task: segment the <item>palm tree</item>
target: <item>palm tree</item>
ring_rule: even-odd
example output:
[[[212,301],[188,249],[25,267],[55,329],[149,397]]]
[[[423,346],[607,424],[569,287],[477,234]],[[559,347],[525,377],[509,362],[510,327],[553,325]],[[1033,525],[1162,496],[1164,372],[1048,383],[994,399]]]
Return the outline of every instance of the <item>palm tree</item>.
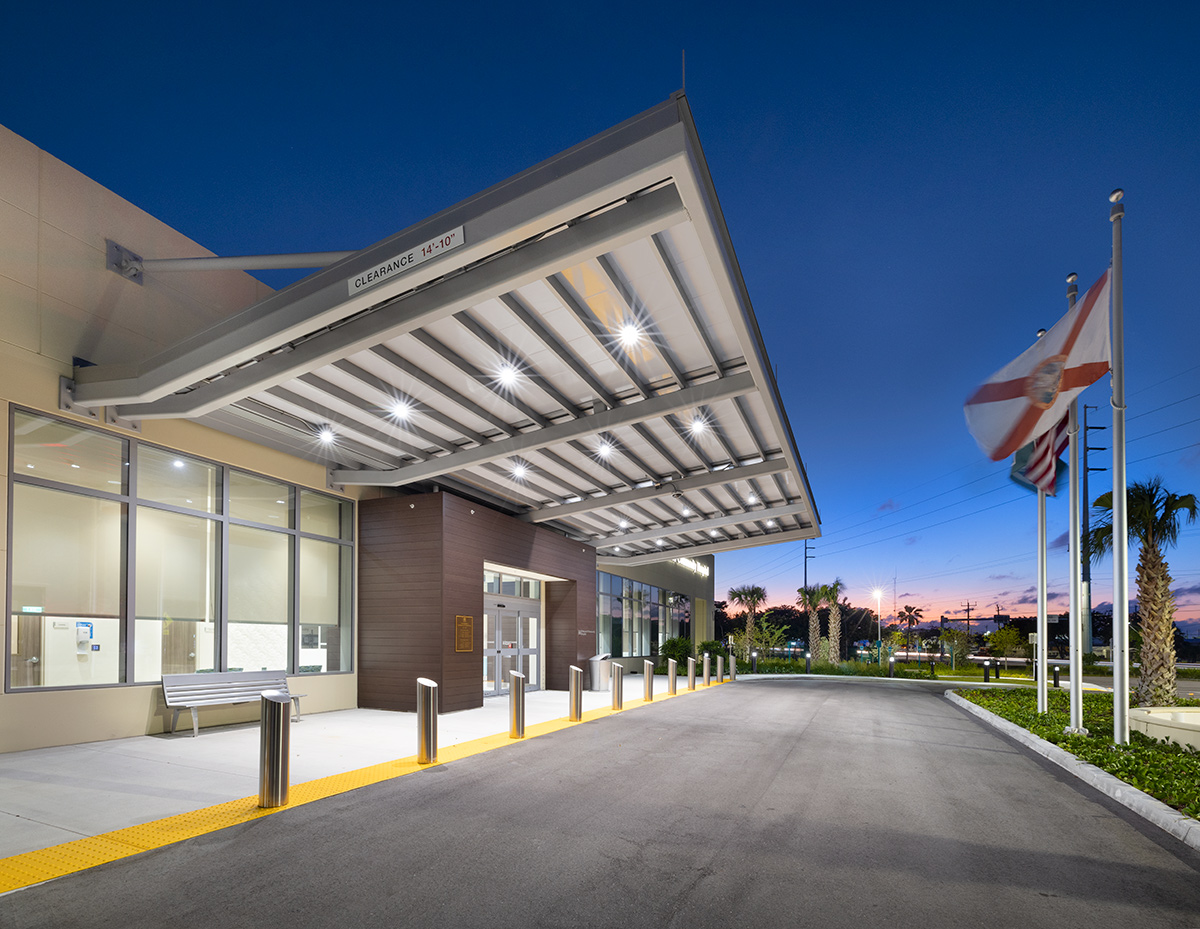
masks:
[[[821,587],[814,585],[797,589],[797,605],[808,614],[808,650],[819,662],[820,658],[818,651],[820,626],[818,611],[823,600]]]
[[[835,664],[841,661],[841,609],[840,598],[845,589],[845,584],[839,577],[829,584],[820,587],[822,600],[827,604],[829,609],[828,626],[828,637],[830,645],[830,661]]]
[[[765,601],[767,596],[764,587],[747,585],[729,590],[728,599],[746,608],[746,650],[752,649],[754,645],[754,623],[756,611],[759,605]]]
[[[905,645],[906,653],[909,649],[910,635],[912,630],[915,625],[922,617],[923,610],[919,608],[914,608],[906,604],[898,617],[899,622],[905,623],[907,627],[905,631]]]
[[[1142,637],[1140,682],[1135,695],[1140,706],[1168,706],[1176,703],[1176,678],[1173,618],[1175,603],[1170,587],[1172,581],[1164,553],[1165,548],[1177,543],[1181,515],[1189,524],[1197,518],[1197,502],[1194,494],[1177,495],[1163,489],[1161,477],[1155,476],[1149,480],[1128,485],[1126,495],[1128,536],[1131,543],[1136,539],[1140,544],[1137,572],[1137,595]],[[1113,548],[1112,514],[1113,494],[1109,492],[1096,499],[1092,508],[1099,513],[1096,525],[1090,532],[1088,542],[1094,562]]]

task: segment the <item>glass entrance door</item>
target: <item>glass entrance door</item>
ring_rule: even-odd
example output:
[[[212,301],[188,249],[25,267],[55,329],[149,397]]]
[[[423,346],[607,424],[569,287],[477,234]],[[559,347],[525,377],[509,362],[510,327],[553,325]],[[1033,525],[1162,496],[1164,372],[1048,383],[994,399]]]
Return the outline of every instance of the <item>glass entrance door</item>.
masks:
[[[509,692],[509,671],[515,670],[525,674],[527,690],[538,689],[540,685],[540,605],[539,601],[519,601],[514,598],[498,601],[490,599],[485,600],[483,654],[484,667],[483,682],[485,696],[505,694]]]

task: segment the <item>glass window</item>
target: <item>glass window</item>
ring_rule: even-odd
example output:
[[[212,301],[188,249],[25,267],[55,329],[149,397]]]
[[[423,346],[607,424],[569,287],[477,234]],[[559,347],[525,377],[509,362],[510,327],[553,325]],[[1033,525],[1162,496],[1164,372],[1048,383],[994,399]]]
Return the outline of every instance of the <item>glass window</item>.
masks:
[[[216,666],[216,628],[218,579],[216,561],[219,522],[146,507],[137,508],[136,573],[136,606],[134,660],[134,681],[155,681],[165,674],[213,670]],[[139,484],[141,462],[139,455]]]
[[[14,633],[10,650],[11,681],[14,687],[61,686],[120,683],[122,639],[120,622],[124,505],[118,502],[19,484],[13,487],[11,574]]]
[[[504,596],[518,596],[520,587],[520,578],[513,576],[501,575],[500,593]]]
[[[230,514],[233,518],[286,528],[290,528],[290,489],[288,485],[231,470],[230,475]]]
[[[14,416],[13,455],[14,477],[36,477],[86,488],[120,494],[125,493],[129,444],[122,438],[60,421],[17,411]]]
[[[540,599],[540,581],[536,579],[521,578],[521,591],[520,596],[530,599]]]
[[[500,593],[500,575],[495,572],[485,571],[484,580],[485,578],[485,592],[490,593]]]
[[[172,452],[140,445],[137,458],[137,496],[142,499],[213,513],[218,512],[220,494],[218,466]]]
[[[326,536],[331,538],[346,539],[351,538],[350,516],[351,508],[347,503],[326,495],[304,490],[299,492],[300,502],[300,530],[307,533]]]
[[[301,538],[300,543],[300,586],[299,621],[301,627],[300,671],[305,672],[338,671],[348,669],[352,550],[336,543]]]
[[[290,611],[290,535],[231,524],[229,532],[228,633],[228,670],[276,670],[289,668],[288,625]]]

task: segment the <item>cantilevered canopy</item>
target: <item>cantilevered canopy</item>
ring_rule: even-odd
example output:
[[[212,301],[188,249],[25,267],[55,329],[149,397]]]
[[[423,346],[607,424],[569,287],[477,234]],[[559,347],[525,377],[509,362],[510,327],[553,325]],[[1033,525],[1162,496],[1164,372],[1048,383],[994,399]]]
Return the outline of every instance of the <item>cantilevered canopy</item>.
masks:
[[[377,485],[422,490],[440,486],[596,545],[603,562],[639,563],[819,536],[819,517],[776,387],[685,98],[681,94],[623,124],[282,290],[215,327],[141,364],[76,369],[76,403],[114,406],[122,419],[186,417],[328,465],[332,485]]]

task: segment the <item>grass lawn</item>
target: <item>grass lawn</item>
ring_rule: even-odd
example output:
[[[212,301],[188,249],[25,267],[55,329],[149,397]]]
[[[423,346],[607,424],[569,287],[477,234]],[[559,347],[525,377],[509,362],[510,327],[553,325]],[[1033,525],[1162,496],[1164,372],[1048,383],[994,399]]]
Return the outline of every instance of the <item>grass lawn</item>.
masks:
[[[1064,690],[1049,690],[1049,713],[1036,713],[1036,693],[1031,689],[1014,690],[957,690],[960,696],[1004,718],[1113,775],[1191,817],[1200,819],[1200,751],[1176,744],[1152,739],[1138,732],[1131,732],[1129,745],[1113,745],[1113,696],[1108,693],[1085,692],[1083,696],[1083,723],[1090,733],[1086,736],[1063,733],[1070,720],[1069,693]],[[1181,700],[1180,705],[1200,706],[1200,700]]]

